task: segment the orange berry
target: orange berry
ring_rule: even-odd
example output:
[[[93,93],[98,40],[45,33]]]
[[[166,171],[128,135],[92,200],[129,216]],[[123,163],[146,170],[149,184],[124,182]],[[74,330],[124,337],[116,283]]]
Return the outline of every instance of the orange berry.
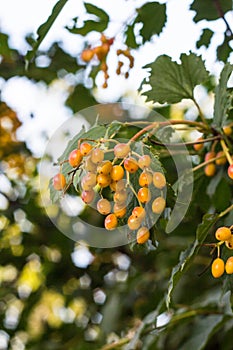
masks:
[[[127,158],[126,158],[124,162],[124,166],[125,170],[131,173],[135,173],[138,169],[139,168],[137,163],[136,159],[135,159],[131,157]]]
[[[88,62],[92,59],[94,55],[94,51],[91,49],[84,49],[81,54],[81,58],[84,62]]]
[[[79,149],[74,149],[76,150],[71,151],[68,158],[69,163],[72,167],[76,167],[80,165],[81,162],[83,157]]]
[[[132,216],[129,216],[127,223],[130,230],[135,230],[139,228],[141,223],[141,220],[140,219],[135,217],[136,216],[130,215]]]
[[[145,155],[141,156],[138,160],[138,164],[141,169],[143,169],[150,166],[151,160],[150,156],[148,155]]]
[[[96,184],[96,175],[93,173],[89,172],[85,175],[84,175],[81,181],[81,186],[83,190],[88,191],[92,189]]]
[[[199,151],[203,149],[204,145],[204,143],[195,143],[193,146],[194,150]],[[205,140],[201,137],[196,140],[196,141],[200,141]]]
[[[118,223],[117,216],[115,214],[111,213],[112,214],[107,215],[104,222],[104,225],[107,230],[112,230],[116,228]]]
[[[166,179],[164,175],[160,172],[154,172],[153,177],[153,183],[156,188],[161,189],[165,187],[166,185]]]
[[[92,150],[91,155],[91,161],[96,164],[101,163],[104,159],[104,154],[103,150],[99,149],[100,148],[96,148]]]
[[[226,136],[230,136],[232,133],[232,128],[229,126],[224,126],[223,129],[223,131]]]
[[[92,145],[89,143],[85,142],[81,144],[80,147],[80,151],[82,155],[82,156],[86,156],[92,149]]]
[[[153,201],[152,206],[152,211],[156,214],[160,214],[164,211],[166,204],[166,203],[165,199],[162,197],[158,197]]]
[[[153,179],[153,175],[149,172],[144,170],[140,175],[139,178],[139,184],[141,187],[148,186],[152,183]]]
[[[228,169],[227,173],[228,171],[228,175],[232,180],[233,178],[233,164],[232,164],[230,165],[229,165]]]
[[[219,227],[215,233],[215,236],[217,240],[222,241],[226,241],[230,239],[231,237],[231,232],[230,228],[226,227],[220,227],[220,229]]]
[[[204,169],[204,172],[206,176],[211,177],[215,175],[216,171],[216,167],[214,163],[209,163],[211,164],[207,164]]]
[[[111,177],[109,175],[99,174],[97,176],[97,181],[98,185],[102,188],[104,188],[110,185],[111,181]]]
[[[98,165],[97,170],[97,171],[99,174],[110,175],[113,165],[112,164],[109,160],[107,160],[102,162]]]
[[[81,197],[84,203],[85,202],[87,204],[89,204],[94,200],[95,194],[94,190],[89,190],[91,191],[82,191],[81,196]]]
[[[233,233],[230,238],[227,240],[225,242],[226,247],[231,250],[233,249]]]
[[[137,243],[139,244],[143,244],[148,241],[148,240],[150,236],[150,235],[149,231],[147,227],[141,227],[137,232]]]
[[[120,143],[116,145],[115,145],[114,149],[114,153],[115,157],[122,159],[126,157],[126,155],[127,157],[130,151],[130,146],[128,144],[124,143]]]
[[[105,215],[109,214],[111,211],[111,204],[107,199],[103,198],[101,198],[97,203],[97,209],[100,214]]]
[[[233,256],[232,256],[228,258],[225,265],[225,270],[227,274],[233,274]]]
[[[211,152],[207,152],[205,155],[205,161],[207,161],[211,159],[215,158],[216,154],[214,151],[209,151]]]
[[[224,265],[224,261],[220,258],[216,258],[213,262],[211,267],[211,271],[214,278],[218,278],[222,276],[224,272],[225,267]]]
[[[116,218],[123,218],[126,214],[127,210],[126,206],[122,206],[122,204],[116,203],[115,203],[113,207],[113,211],[116,216],[118,217]]]
[[[122,166],[118,165],[114,165],[111,171],[111,174],[110,174],[113,181],[118,181],[122,179],[123,179],[124,175],[124,170]]]
[[[88,156],[85,161],[85,170],[90,172],[95,173],[97,169],[97,165],[96,164],[92,162],[91,157],[92,156]]]
[[[53,178],[52,181],[52,182],[54,189],[59,191],[65,188],[66,184],[66,179],[64,175],[61,173],[56,174]]]
[[[219,151],[216,155],[216,157],[222,157],[218,159],[216,159],[215,163],[218,165],[225,165],[225,164],[227,161],[225,154],[223,151]]]
[[[134,216],[136,218],[140,219],[141,221],[145,218],[146,214],[146,212],[144,208],[139,206],[136,207],[135,206],[132,212],[132,216]]]
[[[150,191],[147,187],[143,187],[139,189],[138,194],[138,198],[141,203],[146,203],[150,201],[151,197],[151,195]]]
[[[128,194],[127,195],[127,191],[125,188],[124,190],[115,192],[113,197],[114,201],[114,202],[123,203],[121,202],[126,202]]]

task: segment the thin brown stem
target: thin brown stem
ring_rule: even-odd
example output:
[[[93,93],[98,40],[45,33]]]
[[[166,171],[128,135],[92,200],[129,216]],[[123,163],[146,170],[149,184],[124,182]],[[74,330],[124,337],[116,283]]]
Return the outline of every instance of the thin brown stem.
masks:
[[[219,140],[221,137],[219,134],[218,136],[214,136],[206,139],[193,141],[192,142],[174,143],[162,143],[158,141],[152,140],[150,140],[150,142],[156,145],[167,147],[171,146],[180,147],[185,145],[186,146],[191,146],[197,144],[205,143],[207,142]]]

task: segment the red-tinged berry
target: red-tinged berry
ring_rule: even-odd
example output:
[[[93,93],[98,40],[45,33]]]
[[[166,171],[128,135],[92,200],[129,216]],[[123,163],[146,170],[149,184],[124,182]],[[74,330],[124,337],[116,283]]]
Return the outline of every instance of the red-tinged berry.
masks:
[[[91,161],[96,164],[101,163],[104,159],[104,151],[98,148],[96,148],[92,150],[91,155]]]
[[[55,190],[59,191],[64,189],[66,185],[66,180],[65,176],[61,173],[59,173],[55,175],[52,180],[52,183]]]
[[[152,183],[153,179],[153,177],[152,173],[149,172],[144,170],[140,175],[139,178],[139,184],[141,187],[148,186]]]
[[[141,156],[138,160],[138,164],[141,169],[143,169],[149,167],[151,163],[151,157],[148,155],[145,155]]]
[[[216,153],[214,151],[210,151],[206,153],[205,156],[205,161],[207,161],[216,157]]]
[[[219,151],[216,155],[216,157],[222,157],[218,159],[216,159],[215,163],[218,165],[225,165],[227,161],[225,154],[223,151]]]
[[[232,180],[233,178],[233,164],[231,164],[230,166],[229,164],[228,171],[228,175]]]
[[[100,174],[106,175],[110,175],[111,171],[113,167],[112,163],[108,160],[102,162],[98,165],[97,170],[97,172]]]
[[[204,172],[206,176],[211,177],[215,175],[216,171],[216,167],[214,163],[209,163],[211,164],[207,164],[204,169]]]
[[[81,185],[82,189],[86,191],[90,191],[96,184],[96,175],[94,173],[88,172],[88,173],[84,175],[81,181]]]
[[[109,214],[111,211],[111,204],[107,199],[103,198],[101,198],[97,203],[97,209],[100,214],[105,215]]]
[[[139,168],[137,163],[136,159],[135,159],[131,157],[127,158],[126,158],[124,162],[124,166],[125,170],[129,172],[130,173],[135,173],[138,169]]]
[[[98,174],[97,177],[97,181],[98,185],[102,188],[108,187],[110,185],[111,181],[111,177],[108,175]]]
[[[81,144],[80,147],[80,151],[82,155],[83,156],[87,156],[85,155],[89,154],[92,149],[92,145],[89,143],[85,142]]]
[[[231,231],[230,228],[226,227],[220,227],[220,229],[219,227],[215,233],[215,236],[217,240],[222,241],[226,241],[230,239],[232,234],[231,235]]]
[[[148,240],[150,236],[150,235],[149,231],[147,227],[141,227],[137,232],[137,237],[136,237],[138,245],[139,244],[143,244],[148,241]]]
[[[149,189],[147,187],[144,187],[140,188],[137,195],[138,195],[138,198],[141,203],[145,203],[149,202],[151,198],[151,194]]]
[[[90,204],[93,201],[95,197],[95,193],[94,190],[89,190],[91,191],[82,191],[81,196],[81,197],[84,203],[85,202],[86,204]]]
[[[233,274],[233,256],[232,256],[228,258],[225,265],[225,270],[227,274]]]
[[[104,222],[104,225],[107,230],[112,230],[116,228],[118,223],[118,221],[117,217],[114,213],[110,213],[112,214],[107,215]]]
[[[152,206],[152,211],[156,214],[160,214],[164,211],[166,204],[166,203],[165,199],[162,197],[158,197],[153,201]]]
[[[141,220],[140,219],[135,217],[136,216],[130,215],[132,216],[129,216],[127,223],[130,230],[135,230],[139,228],[141,223]]]
[[[76,150],[71,151],[68,158],[69,163],[72,167],[76,167],[80,165],[81,162],[83,157],[79,149],[74,149]]]
[[[136,219],[137,218],[142,221],[145,217],[146,216],[146,212],[144,208],[139,206],[136,207],[135,206],[132,212],[132,217],[133,215]]]
[[[153,177],[153,183],[156,188],[161,189],[165,187],[166,185],[166,179],[164,175],[160,172],[154,172]]]
[[[218,278],[222,276],[224,272],[225,268],[224,261],[220,258],[216,258],[213,262],[211,267],[211,271],[214,278]]]
[[[111,179],[114,181],[118,181],[122,179],[123,179],[124,175],[124,170],[122,166],[120,165],[114,165],[111,171]]]
[[[114,149],[114,153],[115,157],[122,159],[128,156],[128,155],[130,151],[130,146],[128,144],[124,143],[120,143],[116,145],[115,145]]]

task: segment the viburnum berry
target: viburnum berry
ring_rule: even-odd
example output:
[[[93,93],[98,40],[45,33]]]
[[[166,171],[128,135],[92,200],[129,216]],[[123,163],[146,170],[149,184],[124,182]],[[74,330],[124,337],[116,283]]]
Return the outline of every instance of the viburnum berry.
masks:
[[[218,159],[216,159],[215,163],[218,165],[225,165],[225,164],[227,161],[224,151],[219,151],[216,155],[216,157],[222,157]]]
[[[138,198],[141,203],[145,203],[149,202],[151,198],[151,194],[149,189],[146,187],[141,187],[139,190],[137,196],[138,194]]]
[[[109,214],[111,211],[111,204],[107,199],[103,198],[101,198],[97,203],[97,209],[100,214],[105,215]]]
[[[106,175],[110,175],[111,171],[113,167],[112,163],[108,160],[102,162],[98,165],[97,170],[97,172],[100,174]]]
[[[112,230],[116,228],[118,223],[118,221],[117,216],[113,213],[109,214],[108,214],[105,219],[104,224],[105,228],[108,230]]]
[[[85,143],[81,143],[80,147],[80,151],[82,155],[82,156],[86,156],[92,149],[92,145],[90,143],[84,142]]]
[[[195,143],[193,146],[194,150],[199,151],[203,149],[204,145],[204,143]],[[201,137],[196,140],[197,141],[201,141],[205,140]]]
[[[115,145],[114,149],[114,153],[115,157],[122,159],[128,156],[128,155],[130,151],[130,146],[128,144],[124,143],[120,143],[116,145]]]
[[[130,216],[129,217],[127,223],[130,230],[135,230],[139,228],[141,223],[141,220],[138,218],[132,215]]]
[[[143,226],[143,227],[140,228],[137,232],[137,237],[136,235],[137,243],[139,244],[143,244],[148,241],[148,240],[150,236],[150,234],[148,228]]]
[[[215,233],[215,236],[217,240],[222,241],[226,241],[230,239],[232,234],[231,235],[231,231],[230,228],[226,227],[219,227]]]
[[[231,250],[233,249],[233,233],[230,238],[227,240],[225,242],[226,247]]]
[[[121,191],[125,189],[126,187],[126,180],[124,179],[122,179],[116,182],[116,191]]]
[[[122,203],[115,203],[113,207],[113,211],[117,218],[123,218],[126,214],[127,210],[126,206],[121,204]]]
[[[140,174],[139,179],[139,184],[141,187],[148,186],[152,183],[153,179],[153,176],[151,172],[145,170]]]
[[[104,159],[104,151],[99,148],[96,148],[92,150],[91,155],[91,161],[96,164],[101,163]]]
[[[92,189],[96,184],[96,175],[94,173],[88,172],[88,173],[84,175],[81,181],[81,186],[83,190],[88,191]]]
[[[214,163],[209,163],[211,164],[207,164],[204,169],[204,172],[206,176],[211,177],[215,175],[216,171],[216,167]]]
[[[72,167],[76,167],[80,165],[81,162],[83,157],[79,149],[74,149],[76,150],[71,151],[68,158],[69,163]]]
[[[112,180],[114,181],[118,181],[122,179],[123,179],[124,175],[124,170],[122,166],[120,165],[114,165],[111,171],[111,174],[110,175]]]
[[[205,156],[205,161],[207,161],[216,157],[216,153],[214,151],[210,151],[206,153]]]
[[[224,126],[223,129],[223,131],[226,136],[230,136],[232,133],[232,128],[229,126]]]
[[[151,157],[148,155],[145,155],[141,156],[138,160],[138,164],[141,169],[143,169],[149,167],[151,163]]]
[[[93,201],[95,197],[95,193],[94,190],[89,190],[91,191],[82,191],[81,196],[81,197],[84,203],[85,202],[86,204],[90,204]]]
[[[108,187],[110,185],[111,181],[111,177],[109,175],[99,174],[97,176],[97,181],[98,185],[102,188]]]
[[[213,262],[211,266],[211,271],[214,278],[218,278],[222,276],[224,272],[225,268],[225,266],[224,261],[220,258],[216,258]]]
[[[232,180],[233,178],[233,164],[230,164],[228,168],[228,175]]]
[[[84,49],[81,54],[81,58],[84,62],[88,62],[92,60],[90,59],[92,59],[94,55],[94,51],[92,49],[88,48],[86,49]]]
[[[128,190],[124,189],[121,191],[117,191],[115,192],[113,197],[114,201],[114,202],[119,203],[125,203],[127,199],[128,193],[127,195],[127,191]]]
[[[154,200],[152,204],[152,211],[156,214],[160,214],[164,211],[166,204],[166,202],[164,198],[162,197],[158,197],[155,199]]]
[[[97,164],[93,163],[91,159],[91,156],[88,156],[86,159],[84,164],[85,170],[90,172],[95,173],[97,169]]]
[[[233,256],[232,256],[228,258],[225,265],[225,270],[227,274],[233,274]]]
[[[137,218],[142,221],[145,217],[146,216],[146,212],[144,208],[139,206],[136,207],[135,206],[132,212],[132,217],[133,215],[136,219]]]
[[[135,173],[138,169],[139,168],[137,163],[136,159],[132,158],[134,157],[128,157],[130,158],[126,158],[124,162],[124,166],[125,170],[129,172],[130,173]]]
[[[166,179],[164,175],[160,172],[154,172],[153,177],[153,183],[156,188],[161,189],[165,187],[166,185]]]
[[[64,189],[66,185],[66,180],[65,176],[61,173],[59,173],[55,175],[52,180],[52,183],[55,190],[59,191]]]

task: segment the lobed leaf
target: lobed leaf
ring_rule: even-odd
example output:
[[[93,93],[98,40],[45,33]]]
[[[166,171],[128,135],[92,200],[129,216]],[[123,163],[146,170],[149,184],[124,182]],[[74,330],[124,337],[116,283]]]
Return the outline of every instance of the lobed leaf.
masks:
[[[202,1],[204,0],[194,0],[190,7],[190,9],[196,12],[196,14],[194,17],[194,21],[197,22],[201,20],[214,20],[218,19],[221,15],[221,12],[225,13],[231,10],[232,10],[232,1],[230,0],[217,0],[219,1],[208,0]]]
[[[150,100],[161,103],[176,103],[185,98],[189,99],[193,99],[193,91],[196,85],[200,84],[208,79],[208,73],[200,56],[193,53],[181,55],[181,64],[172,61],[170,57],[166,55],[162,55],[157,58],[156,61],[151,64],[144,66],[147,68],[151,68],[151,73],[149,83],[151,86],[151,90],[143,93]]]

